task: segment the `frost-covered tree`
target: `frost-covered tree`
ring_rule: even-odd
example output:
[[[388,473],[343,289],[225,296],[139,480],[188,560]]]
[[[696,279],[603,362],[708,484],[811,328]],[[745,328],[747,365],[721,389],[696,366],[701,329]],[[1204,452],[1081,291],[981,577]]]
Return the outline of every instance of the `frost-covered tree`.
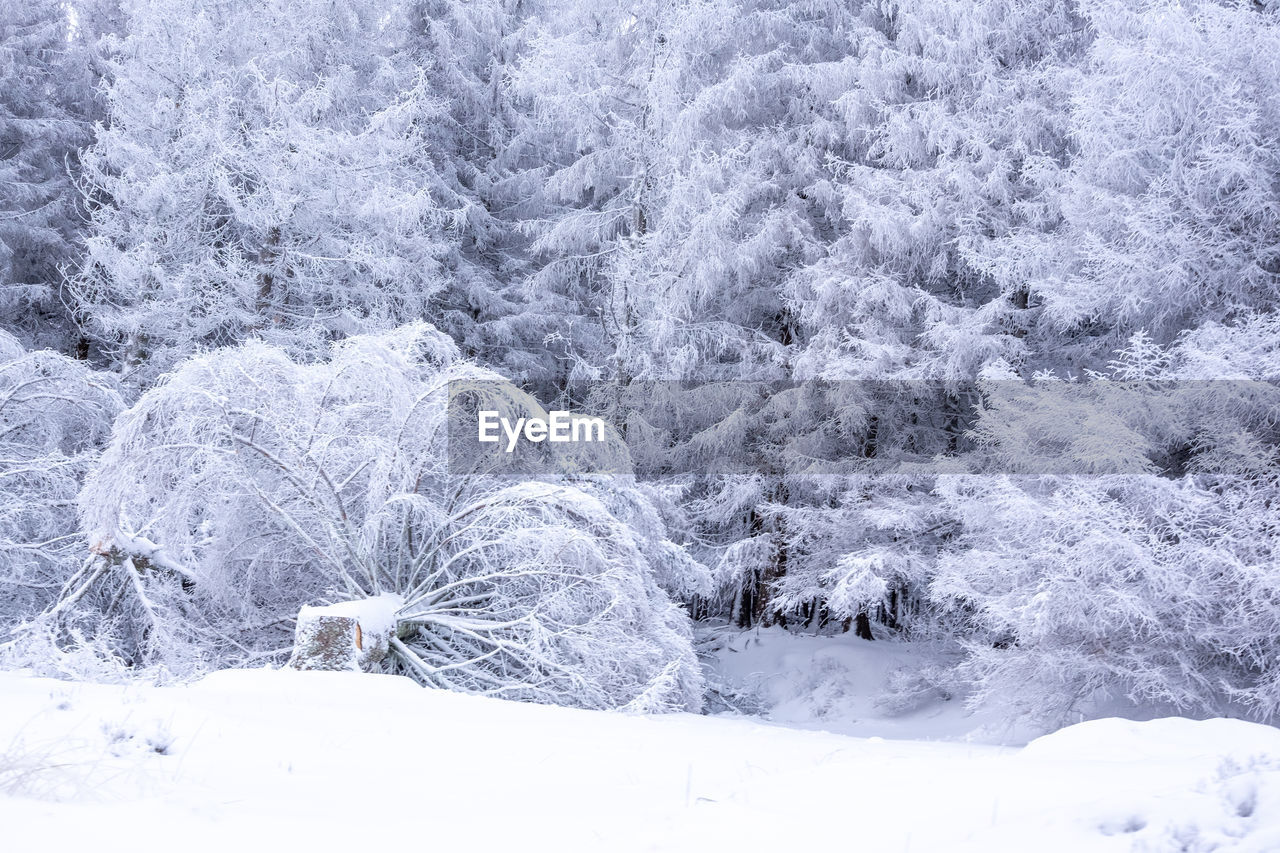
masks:
[[[1021,286],[1039,312],[1045,350],[1042,363],[1074,369],[1093,367],[1138,330],[1146,331],[1159,343],[1168,345],[1179,332],[1207,321],[1221,322],[1239,309],[1273,307],[1280,292],[1280,216],[1274,197],[1275,176],[1280,168],[1280,110],[1273,85],[1280,60],[1280,18],[1257,3],[1199,2],[1186,4],[1100,3],[1082,5],[1082,24],[1095,34],[1083,63],[1070,78],[1071,97],[1065,117],[1072,145],[1069,159],[1041,160],[1033,181],[1043,189],[1040,215],[1051,223],[1017,227],[985,246],[986,268],[1003,287]]]
[[[599,324],[608,348],[595,366],[621,379],[780,377],[794,330],[778,285],[788,267],[813,259],[830,206],[818,183],[830,148],[839,144],[832,103],[847,77],[841,60],[852,51],[851,14],[840,4],[693,0],[680,3],[562,3],[546,18],[515,81],[533,101],[532,130],[551,134],[549,162],[542,169],[534,251],[542,263],[536,285],[577,302]]]
[[[764,399],[759,389],[734,381],[784,378],[794,331],[779,285],[788,267],[812,259],[828,211],[821,193],[811,196],[831,139],[832,100],[840,84],[840,59],[852,49],[845,23],[851,14],[839,4],[706,1],[671,4],[561,4],[558,15],[545,21],[515,81],[534,104],[528,135],[551,133],[552,162],[541,170],[536,199],[544,210],[533,224],[537,287],[563,296],[597,324],[601,338],[577,338],[587,371],[617,380],[620,399],[595,401],[602,409],[639,408],[639,418],[625,420],[630,442],[642,444],[648,470],[670,469],[667,456],[705,460],[704,475],[684,489],[711,559],[721,565],[722,592],[699,607],[732,610],[751,620],[763,613],[759,589],[777,569],[776,516],[765,506],[781,503],[780,467],[754,468],[777,450],[784,429],[769,429],[782,404],[760,414],[749,408]],[[663,387],[662,380],[726,380],[724,386]]]
[[[953,382],[971,381],[986,363],[1002,356],[1017,363],[1023,356],[1031,319],[1020,283],[993,281],[981,260],[984,245],[1015,228],[1036,230],[1050,225],[1040,173],[1070,154],[1063,113],[1070,88],[1069,74],[1088,35],[1073,4],[1051,0],[1029,3],[986,0],[869,6],[862,9],[857,52],[846,61],[846,86],[832,98],[833,126],[841,142],[826,161],[823,178],[835,224],[818,259],[798,269],[788,282],[788,294],[804,338],[796,363],[800,375],[838,379],[937,379]]]
[[[526,700],[591,707],[698,708],[701,676],[690,645],[689,619],[657,586],[658,577],[676,587],[672,573],[698,570],[662,544],[662,524],[650,511],[646,529],[625,524],[589,491],[567,482],[529,482],[460,471],[448,450],[449,382],[473,379],[479,388],[505,389],[496,376],[459,360],[456,345],[430,327],[415,324],[381,337],[355,337],[336,347],[329,361],[304,365],[258,341],[190,360],[118,419],[113,438],[79,500],[96,558],[71,580],[45,618],[65,632],[79,632],[135,666],[160,664],[178,673],[278,658],[301,605],[390,594],[400,597],[392,649],[395,669],[426,684]],[[526,395],[513,390],[488,392],[495,407],[544,414]],[[596,487],[619,500],[628,487],[618,482]]]
[[[232,4],[177,0],[128,4],[128,34],[114,44],[106,93],[107,123],[84,156],[86,189],[102,203],[94,210],[87,259],[75,283],[78,306],[104,340],[130,361],[146,360],[152,376],[188,353],[257,336],[309,357],[323,356],[329,339],[432,315],[435,297],[445,289],[468,213],[442,165],[435,131],[445,117],[445,94],[433,91],[413,58],[404,5],[364,0],[288,3],[265,0]]]
[[[459,200],[457,230],[459,261],[451,267],[451,280],[439,299],[435,324],[455,338],[466,354],[514,378],[563,376],[575,317],[574,308],[544,291],[526,286],[531,269],[525,219],[539,215],[529,204],[530,172],[546,164],[548,139],[528,132],[528,103],[514,91],[510,81],[527,46],[528,33],[540,14],[542,4],[528,0],[415,0],[406,4],[409,33],[401,60],[419,65],[430,90],[440,98],[444,110],[435,130],[441,175]]]
[[[1273,16],[1241,4],[1194,4],[1173,10],[1141,5],[997,2],[898,4],[863,10],[846,89],[834,102],[845,122],[842,145],[832,148],[826,185],[840,207],[822,253],[787,279],[800,344],[790,360],[797,376],[902,381],[865,405],[854,452],[881,454],[888,436],[903,429],[892,401],[904,392],[920,398],[902,412],[936,430],[914,446],[929,453],[957,451],[973,411],[972,381],[994,369],[1010,381],[1055,366],[1066,374],[1105,369],[1110,353],[1142,327],[1167,344],[1180,329],[1274,300],[1274,205],[1267,200],[1275,169],[1270,141]],[[815,512],[791,513],[864,541],[849,552],[828,554],[808,571],[789,561],[785,601],[850,584],[872,590],[891,584],[899,568],[859,581],[869,564],[919,566],[919,555],[937,552],[936,534],[956,525],[918,476],[908,514],[899,513],[901,497],[892,479],[864,504],[870,515],[907,521],[885,541],[878,523],[866,527],[849,501],[820,499]],[[1039,424],[1163,470],[1164,460],[1148,460],[1089,432],[1096,424],[1066,419]],[[1174,436],[1137,428],[1131,435],[1165,454],[1184,454],[1195,435]],[[982,427],[1017,431],[1030,422],[999,420],[1012,411],[989,409]],[[1098,412],[1102,396],[1082,404]],[[1167,71],[1152,75],[1153,57]],[[932,390],[916,380],[941,380]]]
[[[969,655],[961,670],[977,685],[975,700],[996,700],[1059,723],[1096,711],[1107,698],[1157,703],[1201,713],[1223,713],[1235,699],[1263,718],[1272,718],[1280,707],[1276,616],[1280,613],[1280,594],[1274,570],[1280,538],[1272,472],[1266,477],[1204,482],[1191,478],[1173,480],[1151,475],[1056,478],[1028,485],[990,477],[943,481],[939,488],[948,508],[962,519],[965,531],[940,567],[930,590],[939,605],[960,608],[978,630],[964,638]]]
[[[84,4],[86,22],[75,26],[69,4],[56,0],[34,0],[0,5],[0,323],[31,343],[62,348],[69,346],[72,330],[62,291],[62,268],[78,262],[83,214],[73,182],[77,167],[78,149],[90,140],[90,123],[94,116],[92,49],[93,30],[88,27],[105,4]]]
[[[537,222],[542,286],[574,297],[600,318],[607,340],[605,364],[618,379],[708,379],[899,380],[899,386],[830,389],[824,418],[793,417],[791,394],[757,407],[711,403],[705,387],[676,398],[669,418],[646,408],[670,449],[756,462],[745,477],[709,481],[688,491],[717,547],[727,588],[720,602],[734,613],[770,614],[770,591],[795,570],[785,607],[799,606],[795,590],[825,588],[801,563],[826,576],[828,555],[808,561],[783,552],[813,538],[811,522],[828,513],[832,530],[840,526],[837,494],[859,492],[807,481],[813,458],[920,455],[953,449],[968,411],[960,385],[997,358],[1025,359],[1031,319],[1021,287],[993,281],[981,251],[992,238],[1018,227],[1049,227],[1038,174],[1070,153],[1066,133],[1067,75],[1088,36],[1072,3],[845,4],[711,0],[678,4],[574,6],[546,26],[517,79],[564,141],[543,184],[547,212]],[[917,545],[902,535],[905,560]],[[895,413],[921,422],[893,422]]]
[[[77,493],[99,445],[107,438],[112,421],[123,406],[112,377],[92,372],[83,364],[50,351],[26,351],[13,336],[0,331],[0,642],[7,642],[13,629],[45,608],[56,596],[64,581],[79,567],[84,557],[75,506]]]
[[[1115,357],[1107,371],[1072,383],[1048,376],[1030,384],[1005,379],[988,384],[976,432],[984,474],[942,477],[937,492],[947,513],[958,522],[958,534],[938,563],[928,591],[937,606],[956,617],[969,656],[961,669],[977,686],[976,701],[998,698],[1056,723],[1096,710],[1108,697],[1159,703],[1203,713],[1220,713],[1237,701],[1265,720],[1280,711],[1280,675],[1274,667],[1280,598],[1275,570],[1280,539],[1279,434],[1274,415],[1280,403],[1280,363],[1272,316],[1251,316],[1230,327],[1206,325],[1167,350],[1140,332]]]
[[[647,230],[660,140],[661,111],[668,103],[660,97],[673,72],[658,70],[665,59],[673,56],[665,41],[677,11],[673,5],[649,2],[636,7],[614,2],[600,4],[565,2],[552,5],[531,31],[531,50],[520,62],[514,81],[516,92],[528,101],[530,114],[512,148],[537,153],[525,166],[526,228],[534,238],[530,248],[539,267],[529,284],[546,298],[558,299],[563,313],[588,319],[589,326],[564,324],[574,332],[568,341],[575,364],[574,378],[592,378],[610,372],[629,378],[619,351],[631,333],[630,307],[635,298],[605,275],[619,244]]]

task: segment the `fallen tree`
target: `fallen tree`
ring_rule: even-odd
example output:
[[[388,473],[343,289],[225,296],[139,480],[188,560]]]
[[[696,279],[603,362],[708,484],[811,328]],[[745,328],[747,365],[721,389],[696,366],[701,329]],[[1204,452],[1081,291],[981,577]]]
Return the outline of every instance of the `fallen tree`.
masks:
[[[477,380],[499,407],[534,410],[538,405],[494,375],[460,360],[453,343],[427,325],[414,325],[387,335],[354,338],[336,346],[329,362],[299,365],[271,346],[255,342],[190,360],[118,418],[112,440],[79,499],[95,555],[47,614],[64,637],[87,636],[133,666],[160,666],[178,674],[285,659],[289,630],[302,606],[399,595],[385,668],[406,674],[427,685],[540,702],[599,708],[680,709],[699,707],[701,685],[687,617],[656,584],[673,566],[654,567],[649,556],[678,552],[668,544],[656,549],[589,492],[568,482],[531,482],[451,472],[448,459],[447,398],[449,381]],[[692,571],[697,565],[673,559],[673,565]],[[619,478],[613,490],[632,488]]]

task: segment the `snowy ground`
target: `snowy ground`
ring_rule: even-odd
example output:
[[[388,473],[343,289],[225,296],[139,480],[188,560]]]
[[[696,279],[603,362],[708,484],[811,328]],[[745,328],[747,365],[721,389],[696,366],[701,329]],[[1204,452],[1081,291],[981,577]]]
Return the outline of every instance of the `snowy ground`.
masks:
[[[855,737],[722,717],[640,717],[519,704],[422,689],[396,676],[258,670],[221,672],[190,686],[159,688],[75,684],[0,673],[0,847],[7,850],[233,850],[287,842],[289,850],[443,849],[547,851],[837,849],[899,851],[1280,850],[1280,730],[1229,720],[1098,721],[1071,727],[1021,748]]]
[[[995,711],[967,712],[960,697],[948,697],[926,687],[899,684],[894,690],[894,672],[913,672],[929,653],[917,644],[864,641],[851,632],[833,636],[813,636],[775,628],[746,631],[715,629],[704,631],[699,646],[712,662],[712,683],[725,692],[726,704],[787,726],[859,736],[879,736],[897,739],[942,739],[1021,746],[1040,732],[1027,724],[1011,721]],[[955,662],[938,654],[936,664],[944,667]]]
[[[713,711],[729,708],[791,727],[866,737],[876,736],[909,740],[945,740],[1020,747],[1045,731],[1046,722],[1013,717],[1006,710],[991,705],[975,712],[966,708],[963,695],[948,695],[918,675],[923,665],[931,664],[947,682],[947,672],[959,662],[955,652],[931,651],[922,644],[887,641],[867,642],[850,633],[822,637],[775,628],[740,631],[711,626],[700,631],[699,648],[710,663]],[[1150,706],[1136,707],[1118,696],[1089,715],[1148,720],[1175,715],[1176,708]],[[1078,716],[1061,721],[1055,727],[1084,720]]]

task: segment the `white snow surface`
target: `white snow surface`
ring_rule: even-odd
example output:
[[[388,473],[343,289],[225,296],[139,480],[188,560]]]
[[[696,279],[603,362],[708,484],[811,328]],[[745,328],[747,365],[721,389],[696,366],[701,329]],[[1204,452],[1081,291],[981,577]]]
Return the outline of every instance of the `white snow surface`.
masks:
[[[306,851],[394,849],[565,851],[835,849],[889,851],[1280,851],[1280,730],[1239,721],[1166,719],[1137,723],[1109,718],[1070,727],[1020,749],[955,742],[898,740],[806,731],[740,718],[687,715],[641,716],[525,704],[420,688],[405,678],[357,673],[231,669],[186,686],[158,687],[67,683],[15,673],[0,673],[0,823],[3,849],[120,851],[282,849]]]

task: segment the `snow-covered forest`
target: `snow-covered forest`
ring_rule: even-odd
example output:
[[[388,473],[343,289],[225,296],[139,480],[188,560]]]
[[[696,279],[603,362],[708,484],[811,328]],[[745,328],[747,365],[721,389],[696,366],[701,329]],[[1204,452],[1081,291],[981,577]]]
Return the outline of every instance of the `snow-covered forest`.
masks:
[[[1280,719],[1280,1],[1253,0],[0,0],[0,669],[79,682],[181,685],[226,669],[350,669],[405,677],[425,687],[581,709],[784,717],[801,705],[810,725],[933,714],[982,721],[1031,736],[1102,716]],[[601,468],[555,457],[521,474],[462,461],[456,423],[485,408],[528,419],[563,410],[609,422]]]

